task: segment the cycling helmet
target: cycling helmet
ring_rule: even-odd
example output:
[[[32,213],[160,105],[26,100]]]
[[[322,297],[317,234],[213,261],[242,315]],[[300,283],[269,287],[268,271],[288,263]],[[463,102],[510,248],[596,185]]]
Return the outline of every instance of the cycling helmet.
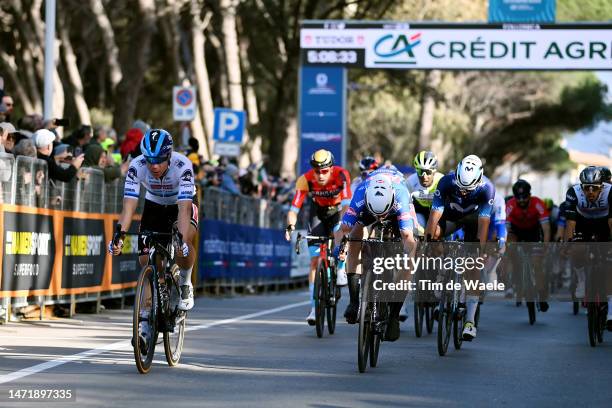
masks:
[[[379,216],[383,216],[389,212],[393,206],[395,195],[391,181],[383,175],[374,175],[368,182],[365,199],[368,210],[374,215]]]
[[[311,167],[318,169],[323,168],[330,167],[334,165],[334,159],[333,154],[329,151],[324,149],[320,149],[313,153],[310,160]]]
[[[173,141],[170,133],[163,129],[150,129],[145,134],[141,141],[140,148],[143,155],[148,162],[152,164],[159,164],[169,159],[173,149]]]
[[[602,172],[600,168],[595,166],[588,166],[582,170],[579,176],[580,182],[582,184],[603,184],[603,176]]]
[[[601,165],[600,170],[602,174],[602,181],[605,183],[609,183],[611,182],[612,174],[609,168],[605,166],[602,166]]]
[[[478,156],[474,155],[468,155],[460,161],[457,167],[455,175],[455,180],[458,187],[463,190],[474,190],[480,183],[483,176],[483,167],[482,162]]]
[[[438,160],[434,153],[430,151],[420,151],[415,157],[413,162],[413,166],[420,175],[420,170],[436,170],[438,165]]]
[[[359,167],[360,171],[375,170],[379,167],[379,163],[378,162],[374,157],[370,156],[366,156],[360,160]]]
[[[512,191],[514,196],[518,198],[525,198],[531,195],[531,186],[526,180],[522,179],[518,179],[514,184],[512,187]]]

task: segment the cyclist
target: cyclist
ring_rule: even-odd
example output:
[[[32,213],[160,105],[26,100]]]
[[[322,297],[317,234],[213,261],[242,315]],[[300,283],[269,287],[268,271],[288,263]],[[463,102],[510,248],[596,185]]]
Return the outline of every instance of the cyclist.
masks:
[[[423,150],[415,155],[413,162],[413,167],[417,170],[406,179],[406,185],[411,195],[415,211],[416,222],[415,229],[416,235],[420,237],[424,236],[425,229],[430,212],[433,196],[439,181],[444,175],[437,171],[438,166],[438,162],[437,158],[433,152]],[[399,317],[401,321],[405,321],[408,316],[408,310],[409,302],[407,297]]]
[[[120,230],[116,246],[114,238],[109,244],[109,252],[115,255],[120,255],[123,245],[123,234],[128,231],[137,208],[141,184],[146,189],[145,202],[139,227],[140,231],[170,233],[175,222],[183,238],[183,246],[178,250],[176,262],[180,270],[180,282],[181,298],[178,306],[180,310],[189,311],[194,305],[191,275],[196,254],[194,243],[198,227],[198,206],[194,182],[194,175],[191,161],[183,155],[173,151],[173,141],[170,133],[162,129],[149,129],[140,143],[141,155],[131,160],[125,179],[123,206],[118,222]],[[143,266],[148,262],[149,244],[142,238],[138,238],[139,263]],[[148,324],[143,324],[141,331],[144,342],[148,337]]]
[[[351,191],[355,192],[361,183],[371,172],[375,170],[379,167],[379,163],[374,157],[370,156],[366,156],[361,159],[359,165],[360,175],[353,179],[351,186]]]
[[[362,239],[364,226],[369,226],[380,220],[395,220],[398,234],[401,238],[405,252],[413,255],[415,242],[413,234],[414,218],[410,196],[403,182],[403,175],[396,169],[385,167],[372,172],[359,187],[352,198],[350,207],[342,217],[342,232],[350,235],[351,239]],[[358,321],[359,299],[359,284],[360,274],[356,274],[356,264],[354,260],[358,258],[360,250],[359,242],[350,242],[348,254],[349,258],[349,271],[348,276],[350,301],[344,315],[349,324],[354,324]],[[389,321],[385,335],[385,341],[396,341],[399,337],[399,314],[403,302],[392,303]]]
[[[413,163],[416,172],[407,178],[407,187],[412,196],[414,206],[418,223],[416,227],[418,231],[418,235],[423,236],[431,208],[434,193],[440,180],[445,175],[437,172],[438,162],[437,158],[433,152],[429,151],[421,151],[415,157]],[[440,236],[438,234],[435,238]]]
[[[545,204],[540,198],[531,195],[531,186],[526,180],[520,179],[514,183],[512,188],[513,196],[507,203],[506,208],[507,212],[508,236],[509,241],[514,242],[526,242],[530,243],[543,242],[550,243],[551,231],[548,212]],[[548,296],[548,292],[545,278],[543,260],[543,255],[534,256],[536,275],[536,287],[538,294],[540,311],[545,312],[548,310],[549,306],[546,300]],[[520,302],[519,298],[516,302]]]
[[[567,219],[565,231],[565,240],[568,241],[576,235],[581,235],[585,237],[595,236],[596,242],[609,242],[612,229],[612,185],[603,181],[604,175],[600,168],[593,166],[588,166],[579,174],[580,183],[569,188],[566,195],[567,208],[565,212]],[[608,330],[612,330],[612,289],[608,283],[607,293],[608,305],[607,326]],[[585,291],[576,289],[577,293]]]
[[[477,155],[468,155],[460,161],[455,171],[442,177],[434,194],[431,212],[425,232],[427,240],[435,237],[439,226],[442,236],[448,236],[460,228],[464,228],[464,242],[479,242],[483,248],[487,241],[491,215],[495,192],[495,188],[491,181],[484,176],[482,162]],[[477,330],[474,324],[475,316],[479,300],[479,290],[471,290],[466,292],[466,304],[467,308],[466,321],[462,335],[464,340],[471,341],[476,337]]]
[[[341,167],[334,165],[334,158],[331,152],[321,149],[313,153],[310,160],[311,169],[296,180],[296,190],[290,210],[287,215],[287,224],[285,238],[289,241],[294,230],[298,214],[306,197],[310,194],[314,202],[314,209],[319,222],[311,231],[311,235],[324,236],[334,235],[336,244],[339,245],[342,236],[340,230],[340,221],[351,200],[350,177],[348,171]],[[314,292],[314,282],[318,260],[319,246],[309,245],[309,250],[311,257],[309,280],[309,287],[311,303],[311,310],[306,319],[309,325],[315,325]],[[337,281],[338,286],[346,285],[346,275],[343,262],[338,262]]]

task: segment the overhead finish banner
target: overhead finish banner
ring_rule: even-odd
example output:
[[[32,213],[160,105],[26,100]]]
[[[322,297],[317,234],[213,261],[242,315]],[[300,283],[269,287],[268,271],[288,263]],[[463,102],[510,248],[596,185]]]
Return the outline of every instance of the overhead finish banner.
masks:
[[[612,24],[574,24],[552,25],[524,24],[456,24],[408,23],[377,23],[305,22],[302,26],[300,37],[302,64],[374,68],[416,69],[533,70],[612,70]]]

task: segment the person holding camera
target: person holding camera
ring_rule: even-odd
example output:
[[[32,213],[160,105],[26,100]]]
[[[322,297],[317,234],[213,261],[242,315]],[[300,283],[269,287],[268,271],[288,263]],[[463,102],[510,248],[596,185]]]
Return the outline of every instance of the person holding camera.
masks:
[[[53,143],[56,139],[54,134],[50,131],[46,129],[39,129],[34,134],[32,138],[36,146],[38,158],[47,162],[48,172],[49,179],[67,182],[71,181],[76,175],[84,160],[84,155],[80,154],[72,159],[68,167],[64,168],[57,164],[53,155]]]

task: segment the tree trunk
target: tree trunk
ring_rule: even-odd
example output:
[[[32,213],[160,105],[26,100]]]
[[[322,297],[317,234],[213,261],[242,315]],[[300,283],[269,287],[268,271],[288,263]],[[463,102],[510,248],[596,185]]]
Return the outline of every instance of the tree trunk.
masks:
[[[90,8],[94,15],[95,21],[101,34],[105,51],[106,64],[109,71],[109,76],[112,90],[114,91],[122,79],[122,70],[119,61],[119,50],[117,46],[112,26],[103,6],[102,0],[89,0]]]
[[[90,116],[89,109],[84,97],[83,86],[77,63],[77,59],[71,44],[69,37],[68,28],[65,17],[59,19],[58,29],[61,41],[62,50],[63,50],[64,63],[72,91],[71,94],[74,99],[74,101],[79,118],[81,124],[92,124]]]
[[[138,0],[138,16],[139,24],[133,25],[132,33],[122,66],[123,66],[123,75],[122,79],[117,86],[115,98],[114,121],[113,126],[119,134],[123,134],[128,129],[136,111],[136,106],[142,85],[144,74],[146,70],[149,54],[151,37],[155,28],[155,9],[154,0]]]
[[[203,20],[200,15],[201,6],[198,0],[191,0],[192,32],[194,70],[196,78],[197,94],[199,102],[198,106],[203,122],[204,136],[204,140],[200,140],[200,150],[205,149],[205,153],[210,157],[212,154],[212,138],[214,115],[212,98],[210,90],[210,84],[208,72],[206,64],[204,49],[205,43],[204,30],[209,23],[212,13],[208,12]]]
[[[433,127],[433,122],[435,111],[435,99],[436,89],[439,84],[441,79],[441,75],[439,70],[429,70],[425,72],[425,77],[422,84],[421,105],[421,110],[419,120],[419,124],[417,144],[415,153],[424,150],[431,149],[431,135]]]
[[[297,119],[293,116],[289,121],[286,132],[287,136],[283,146],[282,166],[279,174],[283,177],[295,178],[297,169],[299,145],[297,126]]]
[[[0,62],[5,69],[3,70],[3,74],[9,77],[14,90],[14,95],[23,107],[25,114],[30,114],[35,112],[34,107],[26,90],[17,75],[18,71],[14,56],[9,55],[2,51],[0,51]]]
[[[216,34],[215,34],[212,29],[206,31],[206,36],[216,53],[219,60],[219,65],[215,71],[215,75],[218,76],[218,80],[216,84],[219,88],[219,94],[222,106],[230,106],[229,87],[229,82],[227,74],[225,53],[223,50],[224,47],[222,42]]]

